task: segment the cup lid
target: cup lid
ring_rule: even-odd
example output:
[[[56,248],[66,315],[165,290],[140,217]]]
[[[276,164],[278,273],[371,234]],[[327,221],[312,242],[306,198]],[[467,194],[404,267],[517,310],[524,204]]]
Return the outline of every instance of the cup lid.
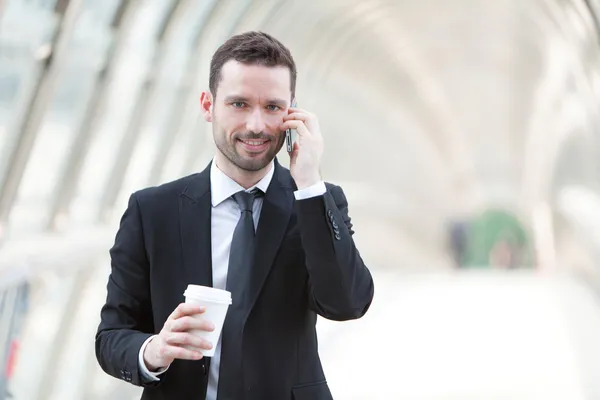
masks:
[[[199,299],[207,300],[211,301],[231,303],[231,293],[228,291],[211,287],[190,284],[184,292],[184,296],[189,297],[193,297]]]

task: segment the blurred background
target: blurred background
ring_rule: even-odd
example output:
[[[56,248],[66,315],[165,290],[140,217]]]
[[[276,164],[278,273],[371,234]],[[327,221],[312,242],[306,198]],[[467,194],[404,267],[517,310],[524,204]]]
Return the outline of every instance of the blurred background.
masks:
[[[249,30],[268,31],[289,46],[298,64],[298,104],[319,116],[326,147],[322,171],[326,180],[342,185],[348,197],[359,249],[374,274],[376,293],[372,308],[362,320],[343,323],[319,320],[320,354],[335,399],[442,399],[600,399],[600,0],[0,0],[0,399],[139,399],[140,389],[105,375],[96,364],[93,344],[110,268],[108,253],[130,192],[202,170],[213,154],[212,132],[199,113],[199,95],[208,85],[208,67],[213,51],[231,35]],[[279,161],[289,164],[285,150]]]

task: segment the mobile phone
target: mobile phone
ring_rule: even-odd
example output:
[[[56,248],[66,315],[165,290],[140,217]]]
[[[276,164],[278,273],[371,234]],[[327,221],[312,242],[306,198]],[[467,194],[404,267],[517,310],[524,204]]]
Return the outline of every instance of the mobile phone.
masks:
[[[293,147],[292,130],[288,128],[285,132],[285,137],[287,149],[288,153],[291,153],[293,151]],[[293,107],[297,107],[297,103],[295,99],[294,99],[291,106]]]

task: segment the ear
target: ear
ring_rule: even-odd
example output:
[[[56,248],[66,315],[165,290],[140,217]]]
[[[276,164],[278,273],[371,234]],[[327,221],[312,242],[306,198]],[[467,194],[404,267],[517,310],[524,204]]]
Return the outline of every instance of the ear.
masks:
[[[212,122],[213,116],[212,114],[213,98],[212,94],[209,92],[202,92],[200,99],[200,103],[202,111],[203,111],[204,117],[207,122]]]

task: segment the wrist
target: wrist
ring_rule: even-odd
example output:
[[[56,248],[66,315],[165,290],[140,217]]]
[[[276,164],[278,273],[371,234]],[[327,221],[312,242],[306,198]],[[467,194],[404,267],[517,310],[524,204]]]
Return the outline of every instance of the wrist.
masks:
[[[150,372],[155,373],[157,372],[164,367],[158,367],[151,363],[145,358],[144,357],[144,362],[146,367]]]
[[[153,354],[152,348],[152,344],[153,340],[152,338],[144,350],[143,355],[143,361],[147,369],[151,372],[156,372],[160,369],[166,367],[161,365],[159,365],[161,364],[150,355]]]
[[[299,191],[300,190],[301,190],[312,186],[318,183],[322,180],[320,174],[316,174],[309,177],[295,180],[296,185]]]

